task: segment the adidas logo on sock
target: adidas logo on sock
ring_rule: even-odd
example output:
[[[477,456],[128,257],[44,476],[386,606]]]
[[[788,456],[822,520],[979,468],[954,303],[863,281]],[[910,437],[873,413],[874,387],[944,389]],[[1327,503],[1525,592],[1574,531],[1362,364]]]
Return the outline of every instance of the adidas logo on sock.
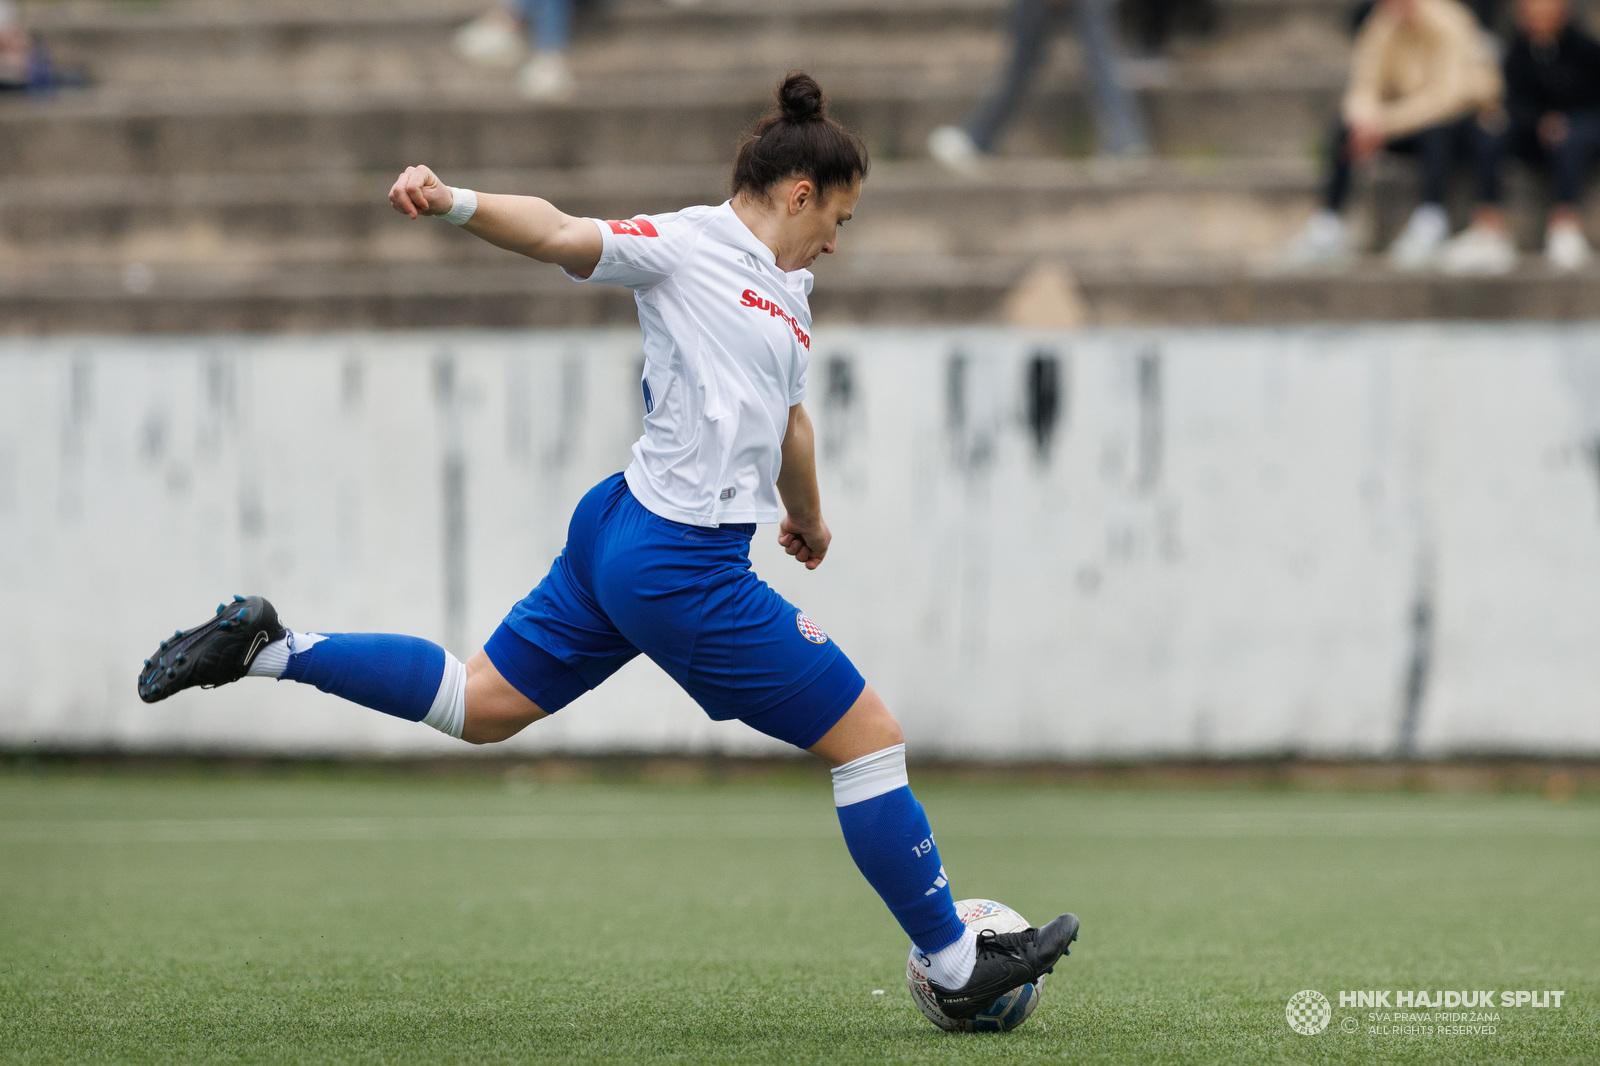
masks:
[[[933,895],[939,890],[945,887],[948,883],[945,873],[945,868],[941,866],[939,873],[932,887],[924,893],[925,897]]]

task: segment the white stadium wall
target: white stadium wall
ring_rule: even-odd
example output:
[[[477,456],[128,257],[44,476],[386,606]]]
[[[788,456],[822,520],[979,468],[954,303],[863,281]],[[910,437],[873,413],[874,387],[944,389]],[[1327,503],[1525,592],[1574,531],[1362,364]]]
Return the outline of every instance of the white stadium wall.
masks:
[[[756,570],[839,640],[903,721],[914,754],[1019,759],[1483,751],[1600,753],[1600,327],[1402,327],[1035,333],[818,328],[809,385],[827,514],[836,538],[826,566],[809,574],[782,555],[768,526],[756,534]],[[480,750],[295,685],[254,680],[145,707],[133,692],[136,667],[166,630],[199,622],[227,593],[263,592],[297,629],[403,631],[437,639],[465,658],[547,569],[581,493],[625,464],[641,411],[638,338],[630,333],[541,331],[188,338],[68,338],[0,343],[0,746],[312,753],[427,753]],[[739,723],[713,723],[643,658],[595,692],[495,751],[781,751]]]

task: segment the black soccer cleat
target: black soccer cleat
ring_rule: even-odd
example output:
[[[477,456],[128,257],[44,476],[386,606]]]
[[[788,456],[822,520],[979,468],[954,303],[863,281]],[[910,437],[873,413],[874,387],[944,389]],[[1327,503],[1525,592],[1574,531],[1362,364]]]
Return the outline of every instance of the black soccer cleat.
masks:
[[[1021,932],[998,934],[986,929],[978,933],[976,962],[969,981],[961,988],[952,990],[930,981],[929,987],[940,1010],[953,1019],[970,1019],[988,1009],[995,1000],[1013,988],[1036,981],[1050,972],[1077,937],[1080,923],[1075,915],[1067,913],[1039,928],[1030,928]]]
[[[146,659],[138,678],[138,696],[146,703],[155,703],[191,686],[213,687],[238,680],[246,674],[249,666],[261,649],[286,635],[272,604],[262,597],[234,597],[233,602],[219,605],[215,616],[191,630],[180,630],[162,642],[152,658]]]

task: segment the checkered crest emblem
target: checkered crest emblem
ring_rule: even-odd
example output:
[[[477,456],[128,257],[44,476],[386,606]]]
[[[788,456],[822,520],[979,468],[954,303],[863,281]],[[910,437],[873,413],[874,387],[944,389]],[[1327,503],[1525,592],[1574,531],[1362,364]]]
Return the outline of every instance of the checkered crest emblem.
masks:
[[[969,924],[1002,912],[1007,909],[1001,905],[991,900],[973,899],[960,901],[956,903],[957,914],[965,924]],[[941,866],[941,874],[944,872]]]
[[[796,623],[800,633],[809,641],[819,645],[827,642],[828,638],[825,632],[813,621],[803,613],[797,612]]]
[[[1286,1009],[1286,1018],[1291,1028],[1304,1035],[1317,1035],[1326,1028],[1331,1018],[1331,1004],[1320,992],[1313,990],[1302,990],[1289,999]]]

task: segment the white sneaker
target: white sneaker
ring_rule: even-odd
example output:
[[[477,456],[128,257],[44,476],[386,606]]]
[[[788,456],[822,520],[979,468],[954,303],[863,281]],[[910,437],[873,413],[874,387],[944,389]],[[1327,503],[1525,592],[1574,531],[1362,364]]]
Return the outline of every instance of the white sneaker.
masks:
[[[1444,273],[1460,276],[1491,276],[1507,274],[1515,268],[1517,256],[1515,247],[1509,236],[1502,230],[1485,226],[1473,225],[1448,243],[1439,258],[1439,264]]]
[[[536,52],[518,74],[517,85],[522,96],[531,100],[556,100],[568,98],[575,89],[575,82],[564,51],[555,50]]]
[[[1432,263],[1449,235],[1449,222],[1443,208],[1436,204],[1422,204],[1415,209],[1403,230],[1388,249],[1388,259],[1393,270],[1414,271],[1424,269]]]
[[[510,67],[520,61],[526,53],[526,46],[517,20],[505,9],[495,9],[462,26],[453,36],[453,48],[457,55],[471,62],[489,66]]]
[[[1348,228],[1337,213],[1324,209],[1315,214],[1284,248],[1280,256],[1285,265],[1300,268],[1330,267],[1340,265],[1352,259],[1353,250]]]
[[[928,139],[928,153],[948,169],[970,177],[979,171],[982,153],[965,130],[955,126],[945,125],[934,129]]]
[[[1552,269],[1562,272],[1571,272],[1580,270],[1589,264],[1593,257],[1591,247],[1585,237],[1581,228],[1576,222],[1567,220],[1551,224],[1547,229],[1546,246],[1546,259]]]

